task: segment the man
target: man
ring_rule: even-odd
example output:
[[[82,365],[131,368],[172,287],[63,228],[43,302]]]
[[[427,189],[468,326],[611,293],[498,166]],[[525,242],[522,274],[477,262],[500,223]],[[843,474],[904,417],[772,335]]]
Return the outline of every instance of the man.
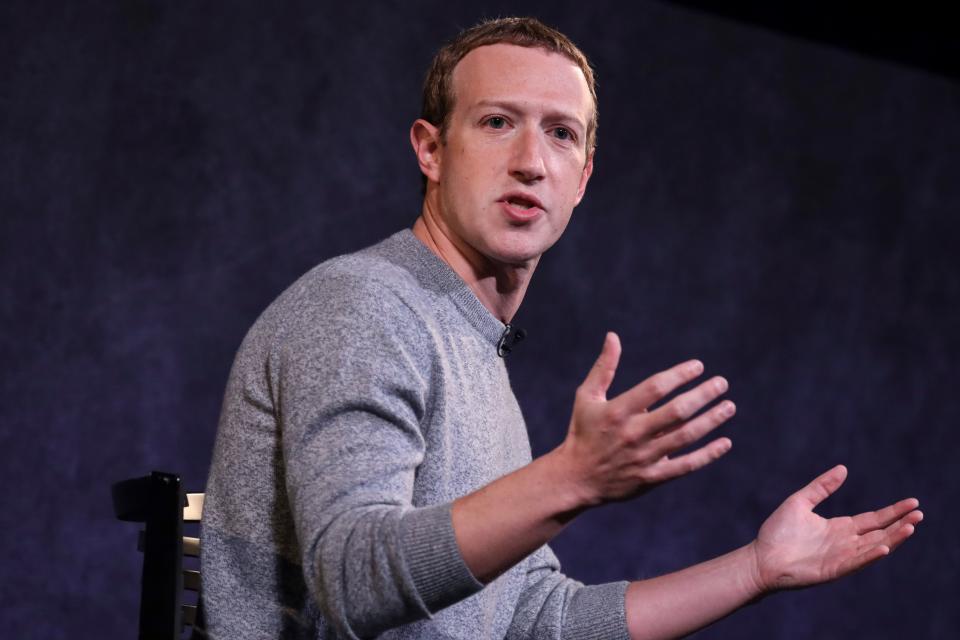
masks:
[[[558,448],[532,462],[525,430],[502,360],[510,325],[541,255],[560,237],[592,174],[597,115],[592,73],[583,55],[562,35],[531,19],[503,19],[469,29],[438,53],[425,86],[424,116],[413,124],[410,138],[426,183],[422,213],[412,227],[367,250],[322,264],[295,283],[258,320],[240,348],[228,385],[209,483],[203,535],[203,586],[210,633],[213,638],[662,638],[686,634],[773,590],[814,584],[849,573],[885,555],[907,538],[922,517],[913,498],[851,518],[821,519],[812,509],[843,483],[845,468],[832,468],[783,503],[750,544],[706,563],[651,580],[585,586],[564,576],[546,543],[583,510],[636,495],[716,460],[732,447],[729,438],[720,437],[685,455],[670,457],[732,418],[736,407],[726,400],[711,406],[728,389],[724,378],[714,377],[654,409],[653,405],[704,372],[699,361],[685,362],[648,379],[614,399],[606,398],[621,353],[617,335],[607,334],[598,360],[577,392],[567,437]]]

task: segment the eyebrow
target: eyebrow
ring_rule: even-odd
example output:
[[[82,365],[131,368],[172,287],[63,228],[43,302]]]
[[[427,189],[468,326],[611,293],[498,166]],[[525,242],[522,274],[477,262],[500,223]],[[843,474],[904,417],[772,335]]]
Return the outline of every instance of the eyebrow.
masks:
[[[569,112],[561,110],[548,108],[545,114],[545,118],[549,120],[558,120],[564,122],[576,124],[582,133],[586,128],[586,123],[576,116]],[[521,114],[524,110],[516,103],[506,100],[491,100],[485,99],[477,102],[473,108],[493,107],[514,114]]]

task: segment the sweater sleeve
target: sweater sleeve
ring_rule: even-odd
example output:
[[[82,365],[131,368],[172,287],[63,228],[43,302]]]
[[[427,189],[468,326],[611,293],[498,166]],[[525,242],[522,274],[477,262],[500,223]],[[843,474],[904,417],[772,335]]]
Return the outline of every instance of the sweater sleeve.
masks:
[[[548,546],[543,546],[528,557],[525,587],[518,604],[507,636],[508,640],[546,639],[555,640],[629,640],[625,610],[625,596],[627,581],[587,586],[562,574],[557,558]]]
[[[347,638],[370,637],[392,627],[427,616],[482,589],[464,563],[454,537],[449,504],[413,508],[411,501],[415,473],[426,452],[420,425],[429,405],[430,367],[429,334],[413,310],[389,288],[374,281],[346,278],[328,283],[323,305],[299,310],[275,350],[271,375],[280,425],[286,485],[297,535],[301,546],[305,580],[328,622]]]

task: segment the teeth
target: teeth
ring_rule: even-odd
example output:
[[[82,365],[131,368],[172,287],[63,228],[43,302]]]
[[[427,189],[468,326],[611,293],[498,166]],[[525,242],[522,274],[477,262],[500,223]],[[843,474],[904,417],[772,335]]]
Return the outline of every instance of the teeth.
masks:
[[[527,201],[523,200],[511,199],[510,203],[521,208],[526,209],[532,208],[533,204]]]

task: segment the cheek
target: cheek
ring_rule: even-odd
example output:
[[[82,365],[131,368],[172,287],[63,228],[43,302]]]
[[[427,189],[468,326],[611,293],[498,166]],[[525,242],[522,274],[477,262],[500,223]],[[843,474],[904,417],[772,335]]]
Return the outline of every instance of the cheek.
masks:
[[[485,198],[497,183],[498,167],[494,160],[482,154],[476,153],[464,158],[463,162],[459,163],[456,172],[456,185],[461,192],[460,199],[479,200]]]
[[[583,166],[576,164],[571,164],[566,167],[563,182],[563,189],[564,197],[572,202],[576,201],[583,175]]]
[[[573,191],[577,191],[585,166],[585,162],[580,153],[573,153],[568,150],[563,153],[559,153],[552,159],[552,163],[555,173],[566,188],[567,185],[573,185]]]
[[[448,172],[451,179],[458,187],[470,189],[473,184],[478,178],[482,178],[490,171],[491,163],[487,161],[483,153],[476,149],[469,153],[462,147],[456,150],[455,162],[448,166]]]
[[[489,168],[480,163],[463,161],[449,166],[443,177],[444,184],[444,208],[453,223],[462,231],[481,222],[484,218],[483,211],[489,198],[490,182],[488,178]],[[460,160],[467,160],[461,156]]]

